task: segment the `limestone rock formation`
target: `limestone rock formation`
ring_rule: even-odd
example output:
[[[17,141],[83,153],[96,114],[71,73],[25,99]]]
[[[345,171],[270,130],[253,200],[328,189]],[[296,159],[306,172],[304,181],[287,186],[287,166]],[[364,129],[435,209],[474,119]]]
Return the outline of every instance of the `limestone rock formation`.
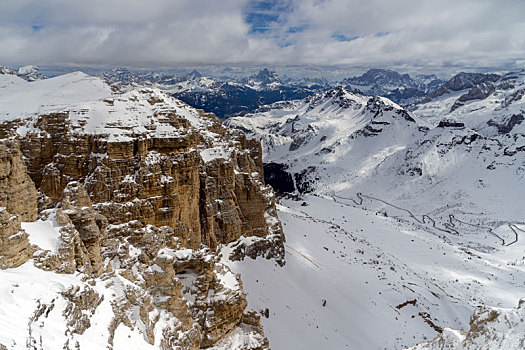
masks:
[[[68,184],[64,190],[62,202],[62,210],[69,218],[79,233],[81,241],[86,248],[92,271],[97,275],[102,272],[101,249],[101,242],[106,236],[107,219],[102,215],[98,213],[93,209],[91,201],[85,189],[80,183],[73,181]]]
[[[30,332],[24,342],[30,346],[71,348],[122,346],[126,331],[158,349],[232,348],[235,343],[243,349],[268,349],[269,345],[256,313],[246,311],[247,302],[240,277],[220,261],[220,246],[237,243],[234,258],[265,256],[284,264],[283,232],[275,208],[273,190],[264,184],[261,148],[257,142],[249,140],[239,131],[225,129],[214,115],[197,110],[157,90],[145,89],[120,95],[98,90],[99,82],[80,74],[74,74],[61,80],[63,89],[71,79],[81,94],[94,89],[106,98],[89,101],[86,96],[74,97],[80,103],[67,103],[62,95],[52,90],[34,111],[0,111],[0,199],[4,206],[0,211],[0,268],[31,268],[25,262],[32,257],[36,268],[75,277],[62,279],[58,290],[50,290],[38,296],[37,307],[22,327]],[[51,80],[31,82],[27,89],[33,86],[56,88]],[[82,335],[103,330],[101,339],[90,337],[91,344]],[[22,230],[21,221],[32,239]]]
[[[33,252],[29,243],[27,235],[21,228],[19,218],[17,215],[13,215],[6,211],[4,207],[0,207],[0,269],[13,268],[21,265],[27,261],[31,256]]]
[[[96,269],[92,266],[88,251],[78,231],[68,215],[64,213],[63,208],[51,209],[43,210],[38,217],[42,221],[47,221],[54,222],[59,232],[57,251],[46,250],[41,248],[34,253],[34,262],[36,266],[44,270],[62,273],[68,273],[81,272],[90,275],[95,275],[101,271]]]
[[[183,291],[192,309],[193,318],[198,322],[202,330],[203,341],[201,346],[208,347],[214,344],[237,326],[242,320],[242,316],[247,304],[246,296],[242,289],[242,283],[239,276],[232,273],[228,267],[218,262],[216,258],[202,251],[193,252],[187,251],[185,255],[180,255],[175,264],[177,275],[183,283]]]
[[[0,140],[0,206],[5,206],[10,213],[19,216],[21,221],[32,221],[36,220],[37,214],[37,192],[34,184],[30,177],[27,175],[26,168],[21,158],[20,150],[16,141],[8,140]]]
[[[0,140],[0,268],[16,267],[27,261],[30,257],[32,252],[27,235],[21,228],[20,221],[31,221],[36,219],[37,211],[37,194],[36,189],[32,181],[27,174],[26,169],[22,161],[17,143],[12,140]]]
[[[264,185],[260,144],[245,138],[244,134],[223,128],[215,116],[196,110],[156,90],[144,90],[131,92],[121,96],[71,108],[69,112],[51,113],[20,121],[18,127],[31,130],[19,136],[21,148],[31,177],[39,189],[55,203],[61,201],[62,192],[70,181],[79,181],[84,185],[96,211],[106,217],[111,225],[135,224],[171,227],[187,247],[198,248],[201,243],[213,248],[221,243],[226,244],[245,236],[263,237],[274,233],[282,238],[282,230],[276,216],[272,190]],[[17,126],[11,122],[0,125],[0,134],[6,135]],[[110,119],[112,112],[134,117]],[[135,111],[138,104],[143,110]],[[103,121],[99,115],[108,116]]]

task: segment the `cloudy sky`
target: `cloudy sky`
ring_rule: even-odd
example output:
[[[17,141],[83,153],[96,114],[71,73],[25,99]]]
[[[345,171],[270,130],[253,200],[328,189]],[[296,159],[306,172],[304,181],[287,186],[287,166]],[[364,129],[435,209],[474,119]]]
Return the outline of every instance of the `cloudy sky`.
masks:
[[[296,64],[434,68],[445,67],[525,67],[525,0],[265,0],[1,0],[0,5],[0,64],[19,65],[32,63],[43,65],[99,65],[166,66],[181,64],[255,64],[278,65]]]

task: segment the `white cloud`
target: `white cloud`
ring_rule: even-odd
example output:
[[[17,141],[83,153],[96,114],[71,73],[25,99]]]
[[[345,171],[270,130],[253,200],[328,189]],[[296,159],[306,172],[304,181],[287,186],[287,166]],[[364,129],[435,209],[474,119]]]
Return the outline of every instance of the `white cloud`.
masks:
[[[274,6],[269,0],[180,0],[98,0],[82,1],[60,0],[3,0],[0,11],[0,64],[86,64],[171,65],[179,63],[231,63],[306,64],[349,64],[359,66],[393,66],[436,67],[445,65],[473,67],[509,65],[525,57],[525,2],[521,0],[418,0],[276,0]],[[264,30],[254,31],[246,20],[249,9],[260,14],[274,14],[274,20]]]

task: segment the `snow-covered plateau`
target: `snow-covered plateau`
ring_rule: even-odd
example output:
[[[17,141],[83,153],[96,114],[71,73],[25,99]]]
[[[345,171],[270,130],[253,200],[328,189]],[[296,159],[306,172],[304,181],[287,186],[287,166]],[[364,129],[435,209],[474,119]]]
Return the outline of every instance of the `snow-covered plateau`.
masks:
[[[219,254],[221,245],[251,239],[253,244],[244,243],[232,252],[233,260],[249,256],[263,256],[282,263],[284,257],[283,236],[271,187],[264,185],[260,144],[247,140],[242,132],[224,128],[214,115],[196,109],[156,89],[146,88],[117,93],[101,79],[78,72],[30,82],[8,72],[0,76],[0,349],[244,349],[263,350],[269,347],[258,313],[248,309],[241,278],[222,262]]]

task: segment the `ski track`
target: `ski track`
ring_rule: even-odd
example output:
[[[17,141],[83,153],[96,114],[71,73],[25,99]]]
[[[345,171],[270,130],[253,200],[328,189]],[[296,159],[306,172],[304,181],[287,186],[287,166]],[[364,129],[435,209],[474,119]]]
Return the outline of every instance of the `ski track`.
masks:
[[[372,200],[378,201],[399,210],[407,212],[411,218],[421,224],[427,224],[428,219],[432,225],[432,227],[443,232],[453,234],[458,236],[462,234],[455,227],[454,221],[458,222],[458,223],[474,227],[486,229],[491,234],[500,240],[502,246],[509,246],[518,242],[519,236],[518,231],[525,233],[525,230],[520,229],[516,224],[506,224],[514,234],[514,239],[510,242],[506,242],[506,240],[494,232],[494,228],[490,227],[466,222],[456,218],[453,214],[449,214],[449,222],[444,223],[445,229],[436,225],[436,220],[426,214],[423,214],[420,219],[410,210],[393,204],[381,199],[368,195],[362,194],[361,192],[357,192],[358,201],[352,198],[340,196],[335,194],[330,195],[335,202],[346,205],[348,204],[336,201],[336,198],[353,201],[354,205],[363,206],[363,197]]]

